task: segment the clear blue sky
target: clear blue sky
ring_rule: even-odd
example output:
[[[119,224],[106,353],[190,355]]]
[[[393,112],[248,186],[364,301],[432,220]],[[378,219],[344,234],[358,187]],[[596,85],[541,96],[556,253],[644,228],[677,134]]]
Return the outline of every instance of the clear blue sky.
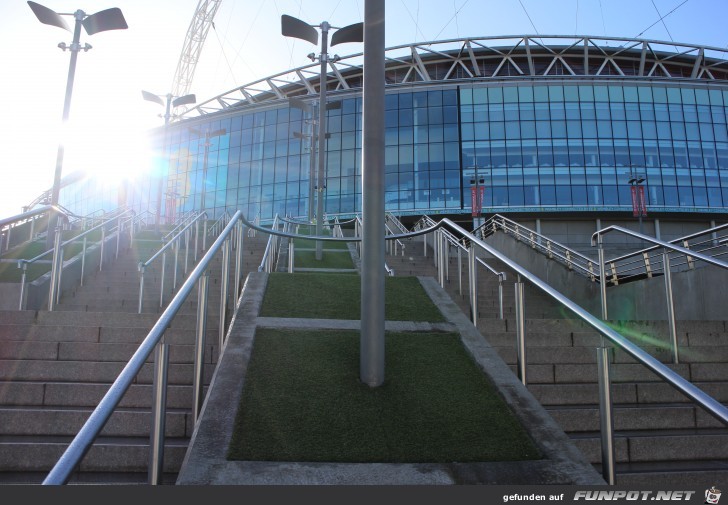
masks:
[[[93,49],[79,55],[72,106],[64,175],[81,168],[122,176],[147,167],[144,131],[161,123],[159,106],[141,99],[141,89],[162,95],[171,91],[172,81],[187,30],[199,0],[44,0],[37,2],[61,13],[81,9],[90,14],[112,7],[120,7],[127,21],[129,30],[103,32],[90,37],[83,32],[81,42],[91,44]],[[727,47],[728,0],[387,0],[386,42],[388,46],[447,38],[528,34],[633,37]],[[71,33],[39,23],[24,0],[3,0],[0,9],[0,47],[4,48],[0,92],[3,102],[3,120],[0,124],[0,217],[12,216],[52,183],[70,53],[57,49],[58,42],[71,42]],[[336,27],[363,21],[364,0],[222,0],[213,28],[208,35],[191,90],[200,102],[240,85],[310,62],[305,55],[317,49],[309,44],[280,36],[280,14],[289,14],[316,25],[325,20]],[[356,43],[335,48],[342,55],[362,50]]]

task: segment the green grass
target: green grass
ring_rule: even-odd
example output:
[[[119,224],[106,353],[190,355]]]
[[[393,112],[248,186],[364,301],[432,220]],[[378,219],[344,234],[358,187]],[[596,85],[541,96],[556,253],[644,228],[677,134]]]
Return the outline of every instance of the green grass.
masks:
[[[14,283],[21,282],[22,278],[22,269],[17,267],[17,262],[2,262],[0,265],[0,282]],[[51,267],[50,263],[34,263],[28,265],[26,273],[26,282],[30,282],[50,271]]]
[[[265,461],[369,462],[443,462],[515,461],[541,459],[538,450],[482,372],[465,350],[455,333],[394,333],[386,335],[386,377],[383,386],[371,388],[359,382],[359,332],[259,330],[256,336],[227,459]]]
[[[307,251],[295,250],[294,255],[295,263],[295,267],[300,268],[346,269],[354,269],[354,265],[348,250],[340,252],[323,251],[321,260],[315,259],[315,251]]]
[[[360,320],[361,289],[361,277],[356,275],[329,273],[320,274],[314,273],[272,273],[269,277],[268,284],[262,304],[260,316],[267,317],[347,319]],[[444,318],[415,277],[385,277],[385,315],[387,320],[443,322]]]

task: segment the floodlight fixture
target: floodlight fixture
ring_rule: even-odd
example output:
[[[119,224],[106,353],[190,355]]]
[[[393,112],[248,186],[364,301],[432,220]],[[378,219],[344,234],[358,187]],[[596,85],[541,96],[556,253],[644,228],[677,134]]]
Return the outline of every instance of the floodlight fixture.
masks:
[[[73,13],[58,13],[36,2],[28,1],[28,5],[41,23],[57,27],[70,32],[70,28],[61,15],[72,15],[75,20],[72,43],[68,46],[64,42],[57,46],[63,50],[70,50],[71,52],[62,119],[63,124],[67,123],[69,116],[76,64],[78,54],[81,49],[85,52],[92,48],[90,44],[80,45],[80,35],[82,25],[89,36],[104,31],[119,29],[126,29],[128,26],[120,9],[116,8],[107,9],[88,16],[84,11],[78,10]],[[59,201],[64,151],[64,145],[60,143],[58,149],[54,178],[51,195],[51,205],[57,205]],[[53,247],[58,213],[53,212],[48,224],[47,243],[48,248]]]

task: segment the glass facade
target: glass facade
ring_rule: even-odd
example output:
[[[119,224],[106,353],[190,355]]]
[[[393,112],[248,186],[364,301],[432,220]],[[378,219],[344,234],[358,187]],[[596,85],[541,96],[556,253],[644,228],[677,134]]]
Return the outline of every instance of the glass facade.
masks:
[[[473,183],[483,188],[483,212],[631,212],[632,204],[629,180],[631,172],[642,173],[649,212],[725,212],[728,205],[728,88],[719,82],[703,83],[688,80],[582,79],[518,79],[453,83],[437,82],[387,88],[385,119],[385,195],[386,209],[396,214],[471,214]],[[277,214],[304,217],[308,214],[312,167],[310,118],[284,100],[272,100],[172,124],[158,139],[160,172],[144,182],[128,187],[123,198],[135,209],[156,211],[158,193],[162,195],[161,212],[171,218],[176,213],[204,208],[214,217],[240,208],[249,217],[270,220]],[[331,93],[330,100],[339,106],[327,111],[325,210],[328,215],[348,216],[361,211],[361,90]]]

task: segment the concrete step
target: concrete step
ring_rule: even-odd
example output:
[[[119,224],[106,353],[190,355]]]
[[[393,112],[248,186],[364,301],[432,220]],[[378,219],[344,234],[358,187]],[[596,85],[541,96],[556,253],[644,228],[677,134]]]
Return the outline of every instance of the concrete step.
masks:
[[[114,438],[102,437],[97,440],[80,463],[79,471],[84,472],[147,472],[149,456],[149,436],[134,438]],[[47,473],[56,463],[71,440],[71,437],[1,437],[0,442],[0,467],[5,472],[43,471]],[[187,439],[166,439],[164,455],[164,472],[177,472],[181,465],[188,443]]]
[[[0,348],[0,360],[39,360],[121,362],[128,362],[138,348],[138,344],[85,342],[37,342],[32,345],[17,341],[7,341]],[[170,344],[169,363],[194,363],[195,345],[188,345]],[[205,347],[205,362],[213,364],[217,359],[217,346],[207,343]],[[153,356],[149,357],[148,361],[153,361]]]
[[[615,451],[617,463],[669,462],[682,461],[690,462],[699,461],[724,460],[728,459],[728,430],[703,430],[700,434],[693,430],[672,430],[660,432],[615,432]],[[601,445],[599,433],[579,433],[570,435],[571,439],[592,464],[601,462]]]
[[[0,385],[0,402],[4,407],[15,406],[57,407],[90,408],[95,408],[109,389],[111,383],[79,383],[40,381],[14,382],[2,381]],[[119,403],[119,408],[150,408],[153,396],[152,384],[132,384],[127,392]],[[193,395],[192,385],[168,385],[167,392],[167,408],[172,409],[191,408]]]
[[[614,404],[635,404],[692,403],[689,399],[666,383],[662,382],[633,382],[613,384],[611,390]],[[529,384],[528,389],[543,406],[590,405],[598,403],[598,383],[563,384]],[[706,393],[721,402],[728,403],[728,382],[702,382],[697,386]]]
[[[37,381],[64,382],[86,382],[95,383],[102,382],[111,383],[116,379],[126,363],[118,362],[60,361],[36,360],[31,361],[17,360],[0,360],[0,381]],[[168,384],[191,384],[193,375],[193,365],[182,363],[170,363],[168,369]],[[146,363],[142,368],[135,380],[136,383],[151,384],[153,377],[153,367],[152,363]],[[204,382],[209,382],[213,372],[212,367],[204,367]]]
[[[53,407],[0,407],[0,438],[10,436],[75,436],[89,418],[93,409],[74,407]],[[152,417],[149,410],[120,408],[112,414],[102,430],[100,436],[117,437],[144,437],[150,434]],[[168,409],[165,424],[165,437],[190,437],[192,432],[192,413],[188,410]]]

